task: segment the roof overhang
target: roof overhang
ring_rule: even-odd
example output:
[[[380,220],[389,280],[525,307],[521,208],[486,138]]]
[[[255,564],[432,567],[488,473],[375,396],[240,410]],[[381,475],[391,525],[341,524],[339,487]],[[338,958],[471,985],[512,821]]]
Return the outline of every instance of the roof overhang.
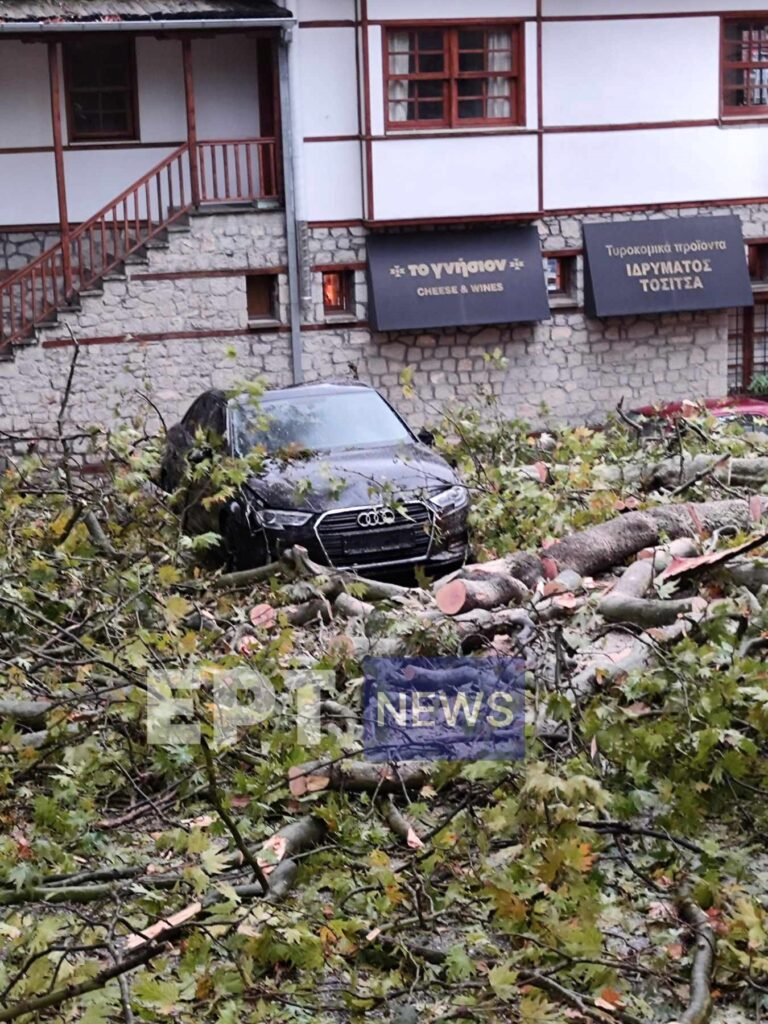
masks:
[[[118,5],[107,5],[95,16],[34,17],[34,3],[20,6],[31,14],[22,18],[12,16],[20,12],[14,11],[6,21],[2,19],[2,6],[0,3],[0,34],[27,35],[96,32],[165,32],[285,28],[295,25],[296,19],[292,12],[269,0],[262,0],[257,6],[262,13],[252,13],[246,4],[234,2],[228,11],[224,2],[220,11],[208,3],[195,4],[195,0],[191,0],[188,11],[178,11],[178,5],[153,4],[154,11],[136,11],[136,5],[126,5],[121,12]]]
[[[89,22],[59,23],[0,22],[0,34],[12,34],[17,35],[123,31],[136,32],[167,32],[221,29],[254,29],[285,28],[296,24],[295,16],[281,18],[210,19],[162,21]]]

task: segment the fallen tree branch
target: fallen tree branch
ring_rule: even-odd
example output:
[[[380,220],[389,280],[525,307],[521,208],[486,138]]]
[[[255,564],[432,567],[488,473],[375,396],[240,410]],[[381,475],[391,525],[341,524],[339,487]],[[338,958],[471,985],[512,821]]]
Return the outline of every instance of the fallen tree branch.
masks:
[[[636,1017],[618,1008],[609,1010],[595,1006],[579,993],[567,988],[547,975],[534,971],[522,970],[518,972],[517,979],[520,986],[529,986],[540,989],[588,1019],[604,1024],[609,1021],[615,1021],[621,1024],[645,1024]],[[442,950],[419,943],[406,942],[396,937],[376,932],[370,941],[391,949],[404,948],[409,954],[435,966],[443,966],[449,955]]]
[[[108,967],[83,982],[67,985],[41,996],[25,999],[10,1007],[0,1009],[0,1024],[7,1024],[19,1018],[41,1012],[105,987],[110,981],[146,964],[165,949],[167,944],[182,934],[184,929],[180,926],[165,933],[162,943],[151,943],[144,949]]]
[[[45,726],[47,715],[55,705],[50,701],[0,700],[0,722],[4,719],[10,719],[19,724],[29,728],[39,729]]]
[[[413,825],[397,807],[391,799],[387,799],[382,806],[382,814],[387,824],[394,833],[406,842],[411,849],[423,849],[424,843],[418,835]]]
[[[680,617],[699,610],[699,606],[707,603],[698,597],[670,600],[661,600],[637,598],[616,594],[611,594],[600,602],[599,609],[602,616],[611,622],[625,622],[644,628],[652,628],[670,625],[676,622]]]
[[[319,762],[310,762],[289,768],[289,787],[293,796],[300,796],[327,788],[357,792],[372,791],[383,793],[401,792],[405,789],[418,789],[427,783],[431,773],[429,765],[419,762],[400,762],[396,764],[387,764],[364,761],[343,760],[330,764]]]
[[[678,910],[683,920],[693,929],[695,937],[690,986],[690,996],[687,1009],[679,1019],[674,1020],[669,1024],[705,1024],[709,1019],[712,1009],[712,1002],[710,990],[715,962],[716,944],[714,932],[709,917],[690,897],[684,897],[678,905]]]

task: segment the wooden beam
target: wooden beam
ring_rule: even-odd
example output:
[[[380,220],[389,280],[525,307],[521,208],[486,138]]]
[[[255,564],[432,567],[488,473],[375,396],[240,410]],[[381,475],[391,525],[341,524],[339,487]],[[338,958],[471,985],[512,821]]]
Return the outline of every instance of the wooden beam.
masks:
[[[187,128],[187,137],[189,152],[190,178],[192,202],[195,207],[200,205],[200,196],[199,156],[197,142],[196,114],[191,42],[190,38],[186,37],[182,40],[182,46],[185,92]]]
[[[69,220],[68,215],[62,132],[61,103],[61,82],[58,44],[52,41],[48,43],[49,75],[54,156],[62,252],[62,266],[65,294],[68,298],[73,292]]]

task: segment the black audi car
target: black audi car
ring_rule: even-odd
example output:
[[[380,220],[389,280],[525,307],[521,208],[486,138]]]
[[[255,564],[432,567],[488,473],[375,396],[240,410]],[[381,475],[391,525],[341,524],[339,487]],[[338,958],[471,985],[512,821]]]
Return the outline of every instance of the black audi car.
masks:
[[[187,481],[186,523],[191,532],[216,528],[221,533],[231,563],[237,568],[250,568],[267,562],[295,543],[307,548],[312,559],[332,567],[378,572],[422,566],[431,573],[449,571],[466,560],[468,492],[450,465],[430,447],[431,437],[425,433],[417,435],[374,388],[359,382],[321,382],[267,391],[256,402],[248,395],[230,397],[215,389],[204,393],[191,406],[180,423],[170,429],[160,482],[166,490],[175,490]],[[202,439],[212,439],[230,455],[264,454],[262,466],[216,514],[213,524],[204,502],[204,461],[212,454]],[[192,476],[198,483],[189,483],[188,464],[196,466]]]

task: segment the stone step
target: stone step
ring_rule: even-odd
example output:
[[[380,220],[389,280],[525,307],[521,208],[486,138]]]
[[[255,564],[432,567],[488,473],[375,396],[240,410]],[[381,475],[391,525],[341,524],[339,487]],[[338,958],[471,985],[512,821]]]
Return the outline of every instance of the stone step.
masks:
[[[157,263],[162,267],[162,254],[169,249],[173,238],[187,234],[191,231],[190,217],[185,215],[166,228],[118,263],[111,271],[96,278],[94,285],[75,293],[70,304],[57,310],[36,325],[24,338],[16,340],[12,345],[0,347],[0,361],[12,361],[14,349],[38,344],[43,341],[57,339],[66,334],[67,323],[77,330],[79,316],[90,299],[97,303],[103,299],[108,283],[130,284],[132,271],[139,271]],[[88,310],[88,316],[100,316],[98,308]],[[107,260],[111,262],[114,256],[108,252]],[[91,276],[86,267],[85,276]],[[63,280],[60,276],[59,283]]]

